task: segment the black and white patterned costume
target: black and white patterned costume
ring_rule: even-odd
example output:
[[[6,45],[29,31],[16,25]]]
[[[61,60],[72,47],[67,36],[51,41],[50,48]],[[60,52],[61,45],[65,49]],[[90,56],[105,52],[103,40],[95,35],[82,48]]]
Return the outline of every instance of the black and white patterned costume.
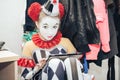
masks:
[[[83,79],[81,71],[82,66],[79,60],[75,59],[76,58],[72,58],[70,61],[70,58],[66,58],[64,61],[57,58],[54,58],[50,59],[42,70],[40,71],[41,75],[39,75],[39,77],[40,79],[38,80],[66,80],[66,78],[66,74],[68,79],[67,80],[73,80],[77,79],[78,80],[83,80]],[[33,52],[32,56],[36,64],[37,64],[40,59],[42,58],[46,58],[51,54],[66,54],[66,49],[60,45],[58,45],[54,48],[49,50],[50,49],[40,49],[40,48],[33,51]],[[36,72],[34,72],[36,68],[29,68],[25,67],[25,69],[24,67],[21,75],[22,79],[23,80],[33,80],[33,76],[37,75],[36,74]],[[72,66],[71,64],[71,60],[76,62],[73,63],[74,67],[74,69],[70,67]],[[78,75],[79,73],[79,77]],[[75,78],[76,77],[78,78]]]

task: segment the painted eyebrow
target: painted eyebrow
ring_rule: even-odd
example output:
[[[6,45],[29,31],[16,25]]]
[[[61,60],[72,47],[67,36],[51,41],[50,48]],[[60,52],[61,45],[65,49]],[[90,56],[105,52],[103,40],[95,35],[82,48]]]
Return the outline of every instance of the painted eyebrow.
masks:
[[[54,24],[57,25],[59,25],[59,23]]]
[[[45,25],[49,25],[46,23],[42,24]]]
[[[46,23],[42,24],[45,25],[49,25]],[[54,25],[59,25],[59,23],[57,23]]]

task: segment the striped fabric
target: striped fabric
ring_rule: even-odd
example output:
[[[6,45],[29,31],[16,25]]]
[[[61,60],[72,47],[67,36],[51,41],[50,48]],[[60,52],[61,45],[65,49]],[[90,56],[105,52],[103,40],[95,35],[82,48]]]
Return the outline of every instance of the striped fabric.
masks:
[[[63,60],[61,60],[57,58],[53,58],[49,60],[42,70],[41,74],[38,79],[39,80],[85,80],[83,79],[82,70],[81,72],[82,65],[78,59],[72,58],[67,58]],[[33,58],[36,64],[38,63],[41,58],[49,58],[47,57],[51,54],[65,54],[66,52],[66,50],[62,47],[58,46],[60,47],[57,47],[48,51],[47,50],[39,49],[35,50],[32,55],[33,55]],[[31,78],[37,74],[34,73],[34,69],[36,68],[31,69],[27,68],[23,68],[22,75],[21,73],[22,79],[20,80],[35,80],[33,79]]]
[[[75,58],[66,58],[64,62],[66,68],[67,78],[69,80],[84,80],[83,77],[83,75],[81,70],[83,67],[79,60]]]

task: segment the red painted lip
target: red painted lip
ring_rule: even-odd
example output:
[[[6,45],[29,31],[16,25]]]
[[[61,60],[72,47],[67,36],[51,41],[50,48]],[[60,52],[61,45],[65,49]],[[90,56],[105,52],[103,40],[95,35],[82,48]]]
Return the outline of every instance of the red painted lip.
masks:
[[[48,36],[48,38],[52,38],[52,36]]]

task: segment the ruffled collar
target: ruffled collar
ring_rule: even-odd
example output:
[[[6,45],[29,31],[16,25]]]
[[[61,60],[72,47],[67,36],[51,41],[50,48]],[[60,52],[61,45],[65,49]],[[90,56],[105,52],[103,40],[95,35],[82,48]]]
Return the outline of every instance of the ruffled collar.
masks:
[[[48,49],[53,47],[59,44],[60,41],[62,36],[61,32],[58,32],[56,36],[51,40],[50,41],[46,41],[42,40],[39,36],[39,34],[35,34],[32,36],[32,40],[36,46],[40,47],[38,48]]]

